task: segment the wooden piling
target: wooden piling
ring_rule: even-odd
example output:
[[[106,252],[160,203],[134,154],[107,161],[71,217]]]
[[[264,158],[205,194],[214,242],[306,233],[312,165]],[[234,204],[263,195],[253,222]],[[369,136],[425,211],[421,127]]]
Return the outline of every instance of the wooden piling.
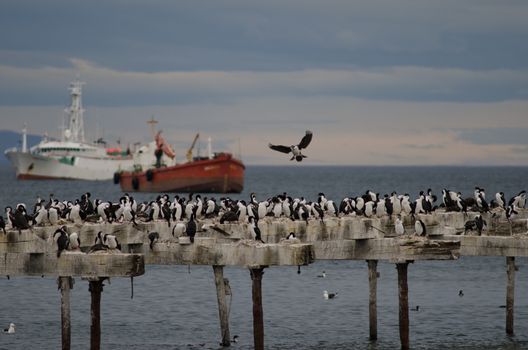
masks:
[[[263,267],[258,268],[250,268],[250,271],[252,282],[253,315],[254,346],[254,350],[264,350],[264,329],[263,318],[262,295],[261,284],[263,272]]]
[[[58,280],[59,288],[61,292],[61,319],[62,341],[62,350],[69,350],[71,347],[71,333],[70,310],[70,290],[72,286],[72,282],[71,277],[64,277],[60,276]]]
[[[514,334],[514,303],[515,281],[515,257],[506,257],[507,269],[507,281],[506,304],[506,332],[509,336]]]
[[[368,266],[369,288],[369,326],[370,340],[377,340],[377,260],[367,260]]]
[[[103,289],[103,279],[99,279],[95,280],[89,280],[89,290],[91,294],[91,316],[90,339],[90,350],[99,350],[100,348],[101,333],[100,320],[100,311],[101,293]]]
[[[400,333],[401,349],[405,350],[409,349],[409,317],[408,294],[408,286],[407,279],[408,261],[403,263],[396,263],[398,274],[399,303],[399,329]]]
[[[228,307],[226,303],[226,291],[223,274],[223,266],[213,265],[217,295],[221,331],[222,339],[220,344],[223,346],[230,346],[229,316],[229,312]]]

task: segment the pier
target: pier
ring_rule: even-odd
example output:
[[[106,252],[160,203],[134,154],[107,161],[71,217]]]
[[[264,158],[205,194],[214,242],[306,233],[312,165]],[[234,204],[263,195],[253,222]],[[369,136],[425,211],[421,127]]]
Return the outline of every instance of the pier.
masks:
[[[81,277],[89,281],[92,298],[92,316],[97,319],[103,280],[109,277],[135,277],[144,273],[144,264],[207,265],[212,267],[217,295],[222,345],[230,346],[229,312],[225,297],[230,293],[229,283],[223,276],[224,266],[240,266],[248,268],[252,289],[254,342],[255,349],[264,349],[264,324],[261,287],[265,268],[271,266],[296,266],[307,265],[317,260],[365,260],[368,270],[369,300],[369,336],[372,341],[378,340],[377,323],[377,264],[381,259],[395,264],[398,277],[399,309],[399,329],[402,350],[410,347],[410,335],[407,274],[409,264],[425,260],[456,260],[460,256],[505,256],[507,265],[506,306],[506,334],[514,334],[514,315],[515,257],[528,256],[528,210],[522,210],[514,221],[504,221],[492,213],[481,214],[488,224],[482,233],[464,230],[465,222],[474,218],[478,213],[446,212],[439,210],[431,214],[415,215],[426,224],[427,236],[414,235],[414,220],[410,217],[403,217],[405,235],[398,236],[394,231],[394,217],[370,218],[349,216],[343,217],[326,217],[322,220],[294,221],[290,219],[266,217],[258,222],[265,243],[255,242],[251,237],[248,223],[219,224],[216,220],[198,220],[198,228],[193,244],[185,236],[175,237],[166,221],[138,222],[137,226],[130,223],[92,223],[78,224],[66,223],[69,232],[78,232],[81,239],[81,250],[86,251],[92,246],[98,231],[115,235],[122,246],[121,252],[99,253],[64,252],[59,259],[56,255],[56,246],[50,238],[57,227],[48,226],[34,227],[30,230],[12,231],[0,236],[0,274],[12,276],[58,276],[62,298],[63,348],[68,349],[69,305],[69,292],[71,277]],[[97,320],[92,320],[92,350],[101,339]],[[153,232],[158,232],[156,240],[150,241],[148,235]],[[285,239],[290,232],[295,233],[295,239]]]

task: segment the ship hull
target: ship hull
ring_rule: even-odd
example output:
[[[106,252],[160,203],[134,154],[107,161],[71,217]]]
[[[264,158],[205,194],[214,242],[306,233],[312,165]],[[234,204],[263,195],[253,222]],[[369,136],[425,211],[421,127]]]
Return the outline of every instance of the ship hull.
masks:
[[[133,165],[133,159],[90,158],[82,157],[70,157],[67,162],[51,157],[36,155],[28,152],[12,151],[4,153],[15,168],[17,179],[26,180],[45,180],[58,179],[81,180],[109,180],[113,178],[113,174],[121,169],[131,168]]]
[[[243,190],[244,182],[244,174],[245,166],[238,160],[233,158],[226,154],[210,160],[200,160],[189,163],[154,169],[150,169],[151,175],[151,181],[148,180],[147,171],[139,172],[122,172],[119,177],[119,181],[122,191],[127,192],[191,192],[214,193],[239,193]]]

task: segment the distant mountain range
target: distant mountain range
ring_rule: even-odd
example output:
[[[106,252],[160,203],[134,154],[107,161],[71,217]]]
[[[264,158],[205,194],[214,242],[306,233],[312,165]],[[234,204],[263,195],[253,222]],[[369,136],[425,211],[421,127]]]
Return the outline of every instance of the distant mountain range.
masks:
[[[9,148],[15,147],[20,148],[21,146],[21,133],[13,131],[5,130],[0,130],[0,164],[5,164],[9,162],[5,156],[4,151]],[[40,142],[43,136],[39,135],[29,134],[28,133],[27,138],[28,148]]]

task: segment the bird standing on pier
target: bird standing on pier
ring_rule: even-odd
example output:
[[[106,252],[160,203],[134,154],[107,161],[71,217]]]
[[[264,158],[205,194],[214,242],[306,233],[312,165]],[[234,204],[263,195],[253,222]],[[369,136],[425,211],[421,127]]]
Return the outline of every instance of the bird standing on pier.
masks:
[[[18,229],[20,235],[21,231],[22,230],[31,228],[30,227],[30,226],[26,216],[24,207],[22,205],[18,205],[14,213],[11,218],[13,228]]]
[[[150,232],[148,235],[149,240],[150,242],[149,246],[152,251],[153,249],[154,243],[156,243],[159,239],[159,233],[157,232]]]
[[[58,259],[61,255],[62,251],[67,250],[69,245],[69,239],[68,235],[66,231],[66,227],[62,226],[61,228],[57,229],[53,235],[53,239],[56,241],[58,249],[57,252],[57,257]]]
[[[290,161],[295,159],[298,163],[308,156],[306,156],[301,153],[301,150],[306,148],[310,144],[313,135],[311,131],[307,130],[305,135],[302,139],[299,144],[295,145],[288,146],[280,145],[274,145],[270,143],[268,146],[273,150],[288,154],[288,153],[292,152],[292,157]]]
[[[421,236],[425,236],[426,234],[426,227],[423,221],[419,219],[415,221],[415,231],[416,235]]]
[[[5,235],[6,233],[6,224],[4,220],[3,216],[0,215],[0,229],[2,229],[4,233]]]
[[[48,219],[51,225],[55,225],[58,223],[59,217],[58,211],[57,207],[56,207],[52,205],[47,211],[48,215]]]
[[[110,249],[116,249],[120,250],[121,248],[121,246],[118,241],[115,235],[107,234],[106,233],[103,237],[103,244],[107,246]]]
[[[465,223],[464,230],[464,234],[471,230],[476,230],[481,236],[484,226],[488,224],[487,223],[482,217],[481,215],[477,215],[473,220],[469,220]]]
[[[396,219],[395,224],[395,233],[398,235],[403,235],[405,232],[405,230],[400,216],[399,215]]]
[[[194,238],[197,230],[197,226],[195,220],[194,222],[195,217],[195,213],[193,211],[190,216],[189,220],[187,223],[185,233],[186,231],[187,236],[189,236],[191,243],[194,243]]]
[[[80,244],[81,244],[79,236],[80,235],[76,232],[74,232],[69,235],[69,249],[72,250],[80,250]]]
[[[491,201],[490,206],[493,208],[498,207],[504,209],[505,209],[506,203],[505,196],[503,192],[497,192],[495,195],[495,199]]]
[[[266,243],[262,240],[261,236],[261,232],[258,226],[257,222],[254,217],[251,217],[250,220],[250,233],[253,239],[262,243]]]
[[[526,198],[526,191],[524,190],[522,191],[520,191],[519,194],[510,199],[509,203],[507,204],[520,208],[525,208]]]
[[[96,236],[95,239],[94,245],[90,247],[88,253],[91,253],[96,251],[107,250],[107,246],[103,244],[103,235],[102,231],[99,231]]]

